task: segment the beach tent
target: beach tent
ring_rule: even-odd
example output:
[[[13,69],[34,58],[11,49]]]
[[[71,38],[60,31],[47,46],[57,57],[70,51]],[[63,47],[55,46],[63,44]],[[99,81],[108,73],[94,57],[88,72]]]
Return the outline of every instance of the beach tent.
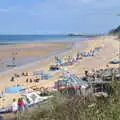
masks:
[[[61,65],[62,64],[62,60],[61,59],[57,59],[56,62],[57,65]]]
[[[42,75],[41,76],[41,80],[47,80],[53,77],[53,75],[49,74],[44,74]]]
[[[61,65],[63,62],[61,59],[56,56],[55,57],[55,61],[57,65]]]
[[[120,60],[113,60],[109,62],[112,64],[120,64]]]
[[[29,106],[37,104],[48,99],[49,98],[53,97],[51,96],[41,96],[36,92],[32,92],[30,93],[22,94],[22,96],[21,94],[22,98],[28,102]]]
[[[94,53],[99,52],[99,51],[101,48],[102,47],[97,47],[92,51],[89,52],[91,53],[87,52],[81,52],[80,54],[85,57],[94,56]]]
[[[60,69],[60,67],[56,65],[51,65],[49,69],[51,71],[55,71]]]
[[[33,74],[34,75],[40,75],[38,74],[43,75],[44,73],[44,71],[42,70],[38,71],[34,71]]]
[[[24,90],[24,86],[13,86],[5,88],[5,92],[8,93],[16,93],[22,90],[23,88]]]
[[[67,75],[65,79],[65,77],[63,77],[64,79],[63,80],[59,80],[56,82],[55,83],[55,88],[62,92],[63,90],[67,90],[69,94],[69,95],[73,95],[73,94],[82,92],[81,89],[82,88],[86,89],[88,86],[87,82],[83,81],[75,75],[71,74],[67,77]]]
[[[40,75],[42,81],[43,80],[45,80],[43,79],[47,80],[53,77],[53,75],[44,73],[44,71],[34,71],[33,74],[36,75]]]
[[[96,52],[100,52],[99,51],[101,48],[102,47],[97,47],[92,51]]]
[[[40,97],[37,93],[33,92],[32,93],[28,93],[24,94],[21,95],[23,99],[25,99],[28,103],[30,105],[36,104],[40,102]]]
[[[81,52],[80,54],[85,57],[93,56],[93,53]]]

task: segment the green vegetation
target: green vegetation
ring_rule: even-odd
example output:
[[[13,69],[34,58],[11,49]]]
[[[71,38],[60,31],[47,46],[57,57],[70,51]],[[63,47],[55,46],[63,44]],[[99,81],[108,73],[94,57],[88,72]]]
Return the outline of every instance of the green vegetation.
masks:
[[[110,98],[99,97],[101,98],[96,98],[91,95],[87,97],[80,96],[68,97],[69,96],[59,94],[55,95],[54,99],[49,100],[49,101],[44,104],[40,105],[37,109],[33,109],[29,112],[28,113],[24,113],[21,117],[20,120],[120,120],[120,86],[118,81],[114,81],[110,86],[112,86],[112,94],[108,97]]]
[[[110,34],[120,34],[120,24],[117,28],[110,31]]]

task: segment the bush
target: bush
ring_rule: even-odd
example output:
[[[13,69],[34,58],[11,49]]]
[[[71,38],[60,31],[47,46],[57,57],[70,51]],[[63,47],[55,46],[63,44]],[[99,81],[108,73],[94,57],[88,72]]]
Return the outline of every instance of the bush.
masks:
[[[44,104],[41,104],[37,109],[33,109],[29,112],[22,115],[20,120],[120,120],[120,87],[119,82],[115,81],[112,84],[112,88],[113,90],[112,95],[108,98],[100,97],[102,98],[96,99],[95,97],[91,96],[84,97],[78,96],[70,97],[59,94],[55,95],[55,97]]]

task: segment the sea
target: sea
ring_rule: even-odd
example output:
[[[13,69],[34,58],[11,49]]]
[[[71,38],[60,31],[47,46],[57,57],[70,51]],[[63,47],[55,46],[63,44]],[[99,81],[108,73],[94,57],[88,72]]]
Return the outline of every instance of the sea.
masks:
[[[40,42],[45,41],[63,41],[67,40],[65,41],[76,40],[83,40],[88,38],[86,37],[75,36],[63,35],[0,35],[0,44],[3,45],[5,44],[3,43],[14,43],[18,42],[16,43],[21,42],[19,43],[24,42],[39,42],[42,41]]]
[[[88,39],[90,38],[77,36],[60,35],[0,35],[0,47],[4,47],[4,45],[10,45],[16,43],[37,42],[43,42],[52,41],[50,42],[54,41],[56,42],[59,41],[57,42],[63,41],[61,42],[66,41],[79,41]],[[56,51],[52,53],[47,56],[34,57],[33,59],[33,57],[25,58],[16,58],[15,63],[16,67],[19,67],[25,65],[29,63],[33,63],[37,61],[39,61],[43,59],[47,58],[51,56],[59,54],[59,53],[67,51],[67,50],[72,48],[72,46],[68,46],[64,49],[66,50],[60,51]],[[12,65],[12,61],[11,58],[7,58],[9,59],[3,59],[0,63],[0,72],[3,72],[7,70],[13,69],[13,67],[7,67],[8,65]]]

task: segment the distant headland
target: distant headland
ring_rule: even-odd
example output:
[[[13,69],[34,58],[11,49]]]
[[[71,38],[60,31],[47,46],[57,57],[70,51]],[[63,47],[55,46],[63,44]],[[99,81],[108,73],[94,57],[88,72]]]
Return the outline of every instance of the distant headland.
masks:
[[[103,35],[104,34],[85,34],[73,33],[69,33],[66,35],[70,36],[74,36],[87,37],[95,37]]]

